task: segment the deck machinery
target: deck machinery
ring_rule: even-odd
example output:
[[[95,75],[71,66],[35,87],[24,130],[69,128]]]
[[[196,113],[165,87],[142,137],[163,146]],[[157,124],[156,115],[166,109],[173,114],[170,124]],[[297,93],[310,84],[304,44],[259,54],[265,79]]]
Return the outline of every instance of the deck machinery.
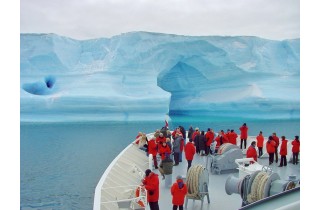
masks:
[[[210,155],[210,167],[211,173],[215,173],[220,174],[222,170],[227,170],[236,169],[238,166],[235,162],[236,159],[239,159],[243,157],[243,154],[241,149],[236,145],[234,145],[230,143],[223,143],[219,148],[217,152],[212,155]]]
[[[276,173],[273,172],[271,168],[267,166],[263,166],[258,163],[251,158],[245,158],[241,159],[238,159],[235,161],[238,166],[239,172],[239,176],[237,177],[230,175],[226,181],[225,186],[225,190],[228,195],[235,193],[241,195],[242,201],[242,207],[252,203],[260,200],[294,188],[299,186],[299,180],[296,179],[296,176],[292,175],[288,177],[288,180],[280,180],[280,176]]]

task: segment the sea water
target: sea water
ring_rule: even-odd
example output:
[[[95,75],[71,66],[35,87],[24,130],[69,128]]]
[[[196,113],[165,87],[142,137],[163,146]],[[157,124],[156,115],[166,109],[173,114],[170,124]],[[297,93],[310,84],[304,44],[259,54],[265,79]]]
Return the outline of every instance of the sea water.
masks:
[[[95,188],[100,178],[105,170],[111,162],[128,144],[132,142],[139,131],[150,133],[164,126],[164,122],[149,122],[101,122],[79,123],[21,123],[20,129],[20,205],[22,210],[33,209],[49,210],[50,209],[69,210],[73,209],[82,210],[89,210],[93,208],[93,201]],[[190,125],[205,131],[210,127],[217,131],[223,129],[233,129],[238,133],[240,127],[245,121],[249,128],[249,135],[257,135],[261,129],[266,137],[273,132],[277,132],[278,136],[285,135],[288,139],[292,139],[296,135],[300,135],[300,120],[294,120],[241,121],[231,120],[207,122],[195,121],[180,118],[169,123],[170,129],[183,125],[187,131]]]

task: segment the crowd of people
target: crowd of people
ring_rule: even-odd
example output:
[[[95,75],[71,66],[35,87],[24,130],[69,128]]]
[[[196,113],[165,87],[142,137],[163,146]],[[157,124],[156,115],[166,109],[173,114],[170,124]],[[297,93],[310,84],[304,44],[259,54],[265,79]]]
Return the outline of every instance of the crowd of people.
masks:
[[[281,136],[281,143],[280,150],[278,149],[280,144],[280,142],[279,138],[275,132],[273,134],[269,136],[267,141],[266,144],[266,150],[269,156],[269,165],[273,164],[274,162],[278,163],[279,159],[277,154],[280,154],[280,162],[279,167],[287,166],[287,160],[288,148],[287,150],[288,145],[288,141],[285,136]],[[251,144],[246,153],[246,157],[249,158],[253,158],[255,161],[263,155],[264,139],[262,132],[261,130],[256,138],[256,141],[252,141]],[[300,143],[299,136],[295,136],[293,141],[291,142],[292,146],[292,153],[293,159],[292,163],[297,165],[298,163],[298,157],[300,150]],[[256,145],[258,148],[258,152],[257,154]]]
[[[194,129],[191,125],[187,133],[183,126],[179,126],[171,132],[167,125],[160,129],[156,130],[152,138],[148,139],[145,133],[139,132],[136,138],[135,142],[141,150],[145,151],[147,155],[151,154],[153,158],[154,168],[158,169],[164,180],[166,175],[171,175],[173,170],[173,166],[178,166],[180,162],[184,159],[188,162],[187,172],[191,166],[195,154],[202,156],[217,153],[220,146],[226,143],[230,143],[239,146],[240,149],[246,150],[246,157],[256,160],[262,156],[264,147],[269,155],[269,166],[274,162],[278,163],[278,152],[280,155],[280,162],[279,167],[287,166],[287,159],[286,157],[288,153],[287,148],[288,141],[285,136],[281,136],[281,141],[280,152],[278,148],[280,144],[279,138],[275,132],[269,136],[265,145],[264,138],[262,130],[256,137],[256,141],[252,141],[247,150],[248,129],[249,129],[245,122],[239,129],[239,136],[234,129],[229,129],[225,132],[221,129],[216,135],[212,128],[208,128],[206,132],[197,127]],[[142,181],[143,186],[148,190],[148,202],[151,210],[155,210],[159,209],[158,201],[159,197],[159,179],[157,174],[149,169],[145,171],[145,177]],[[186,183],[183,183],[182,176],[177,176],[176,181],[171,188],[173,209],[183,209],[183,202],[187,192]],[[293,164],[298,164],[298,158],[300,150],[300,145],[299,136],[296,136],[292,143]],[[238,136],[240,139],[239,145],[237,145],[237,140]],[[157,157],[161,157],[159,165]],[[211,148],[214,142],[215,147]],[[188,142],[185,141],[188,137]]]

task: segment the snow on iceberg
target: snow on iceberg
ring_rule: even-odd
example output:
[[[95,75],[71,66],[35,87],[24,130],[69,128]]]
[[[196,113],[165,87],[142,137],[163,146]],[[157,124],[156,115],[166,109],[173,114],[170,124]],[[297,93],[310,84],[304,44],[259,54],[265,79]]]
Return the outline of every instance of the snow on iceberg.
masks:
[[[20,80],[21,86],[20,99],[21,121],[81,121],[104,120],[162,120],[167,112],[171,117],[178,116],[260,118],[283,118],[287,119],[300,118],[300,39],[278,41],[268,40],[255,37],[229,37],[213,36],[197,37],[141,32],[132,32],[113,37],[109,39],[105,38],[80,41],[52,34],[20,34]]]

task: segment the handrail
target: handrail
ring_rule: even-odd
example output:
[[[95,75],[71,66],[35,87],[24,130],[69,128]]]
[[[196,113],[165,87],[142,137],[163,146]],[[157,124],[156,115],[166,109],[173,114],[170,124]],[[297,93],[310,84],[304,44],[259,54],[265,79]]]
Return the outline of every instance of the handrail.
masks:
[[[256,162],[257,163],[253,158],[243,158],[241,159],[235,159],[235,162],[239,167],[246,163],[250,163],[252,160],[252,162]]]
[[[140,206],[145,207],[147,206],[147,191],[143,186],[139,185],[129,185],[125,186],[121,186],[111,187],[104,188],[104,190],[108,189],[123,188],[130,189],[125,192],[130,192],[129,197],[130,198],[120,199],[118,200],[116,196],[115,199],[110,201],[101,202],[101,204],[108,204],[117,203],[119,207],[122,206],[121,208],[130,208],[135,205],[133,202]],[[138,197],[135,191],[139,188],[139,190]]]

